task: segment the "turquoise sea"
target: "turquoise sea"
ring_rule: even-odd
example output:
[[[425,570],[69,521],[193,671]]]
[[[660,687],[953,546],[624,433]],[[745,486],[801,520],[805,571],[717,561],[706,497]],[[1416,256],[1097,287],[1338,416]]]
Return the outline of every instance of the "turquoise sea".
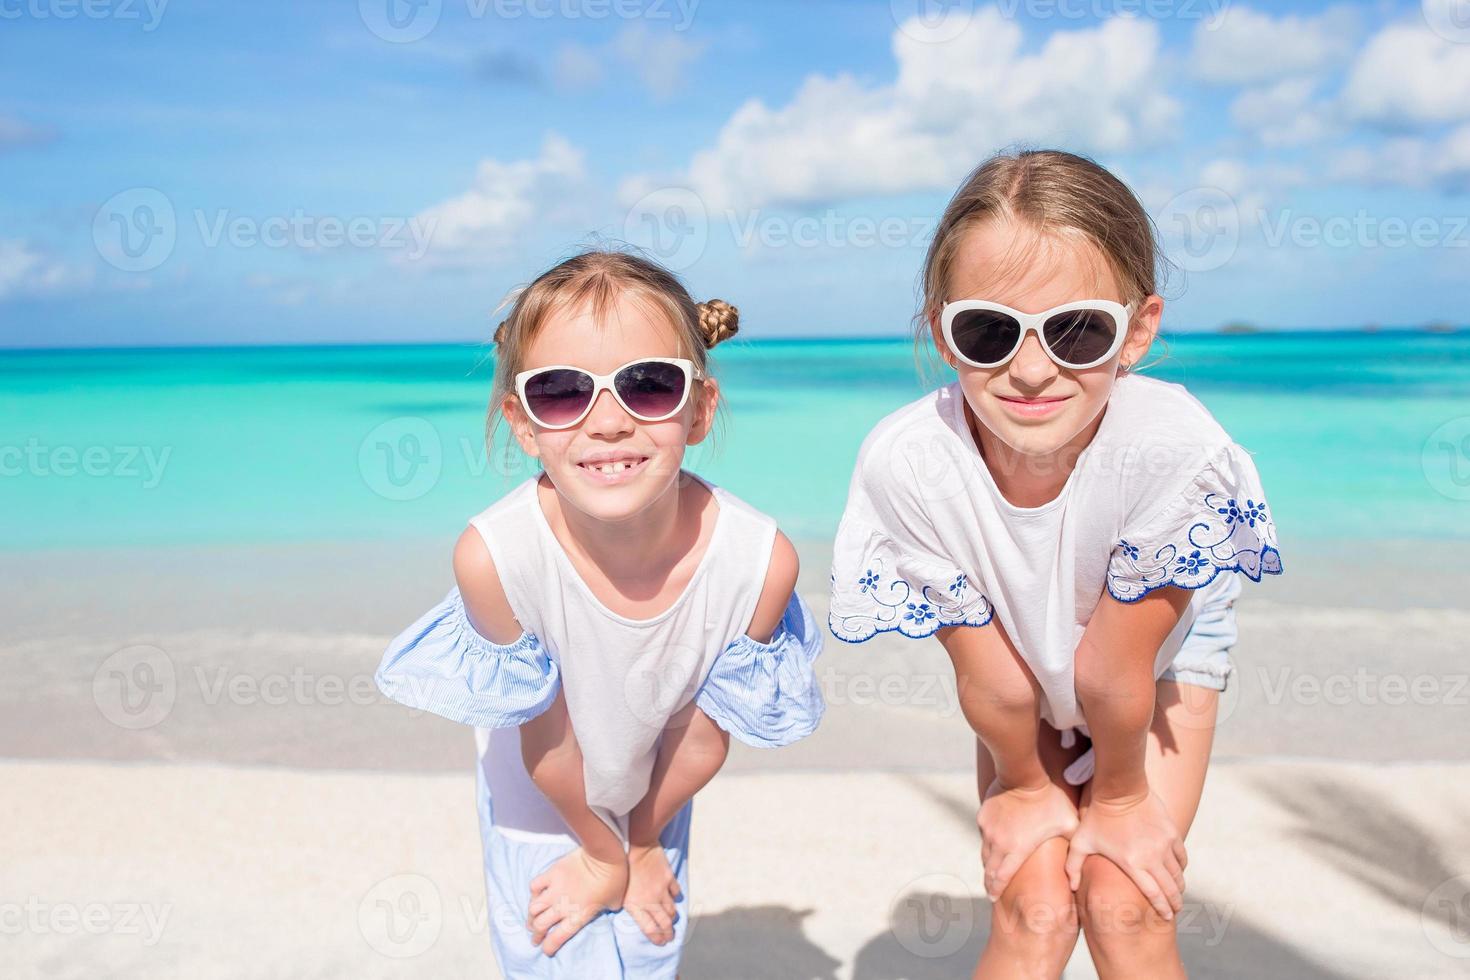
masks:
[[[0,550],[386,539],[455,536],[466,519],[534,470],[519,454],[483,449],[483,423],[492,365],[483,347],[427,346],[0,351]],[[1470,538],[1470,332],[1313,332],[1174,336],[1156,350],[1149,373],[1185,384],[1255,456],[1287,550],[1292,539]],[[910,341],[896,340],[756,340],[720,346],[713,361],[728,401],[716,449],[694,449],[687,465],[777,516],[793,538],[825,538],[835,531],[857,447],[872,423],[924,391]],[[932,371],[929,386],[952,379],[946,371]]]

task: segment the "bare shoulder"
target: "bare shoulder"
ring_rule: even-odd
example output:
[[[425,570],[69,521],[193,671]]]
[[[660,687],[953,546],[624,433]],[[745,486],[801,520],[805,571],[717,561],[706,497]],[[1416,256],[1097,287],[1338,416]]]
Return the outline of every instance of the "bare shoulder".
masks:
[[[511,609],[492,558],[478,531],[470,526],[461,535],[454,550],[453,567],[459,590],[470,622],[483,637],[497,644],[511,644],[520,637],[522,630]]]
[[[746,635],[761,643],[769,642],[781,621],[797,582],[799,571],[799,557],[791,541],[779,529],[775,535],[771,558],[760,598]]]

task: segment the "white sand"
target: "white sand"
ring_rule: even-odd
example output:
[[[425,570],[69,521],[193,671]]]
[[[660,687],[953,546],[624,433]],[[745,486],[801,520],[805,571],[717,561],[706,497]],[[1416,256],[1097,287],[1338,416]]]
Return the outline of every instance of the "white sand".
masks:
[[[496,975],[487,939],[471,778],[466,774],[414,775],[228,768],[208,765],[11,763],[0,765],[8,802],[1,856],[6,977],[460,977]],[[979,885],[972,788],[966,774],[819,773],[724,774],[699,798],[692,849],[693,926],[683,974],[687,978],[929,978],[968,976],[989,920]],[[1190,837],[1189,906],[1181,922],[1186,960],[1194,977],[1464,977],[1470,969],[1470,935],[1462,908],[1428,898],[1440,883],[1470,871],[1470,765],[1221,764],[1212,770],[1202,811]],[[1093,976],[1081,944],[1066,976]]]
[[[14,585],[0,646],[0,827],[0,978],[493,977],[472,798],[473,743],[463,727],[383,701],[370,682],[387,638],[439,598],[448,584],[447,547],[402,544],[273,546],[0,556],[0,577]],[[1190,916],[1181,924],[1192,977],[1468,977],[1470,970],[1470,688],[1464,653],[1470,576],[1449,544],[1433,562],[1343,546],[1337,552],[1287,557],[1288,576],[1249,586],[1239,605],[1238,679],[1224,700],[1204,805],[1190,837]],[[979,886],[971,737],[953,702],[953,675],[938,643],[886,636],[856,647],[830,640],[819,667],[829,713],[815,736],[778,753],[736,748],[723,775],[696,802],[692,897],[696,913],[683,977],[886,980],[968,977],[989,917]],[[825,618],[826,552],[803,543],[802,593]],[[1366,568],[1380,568],[1373,589],[1342,584]],[[1067,976],[1093,975],[1081,947]]]

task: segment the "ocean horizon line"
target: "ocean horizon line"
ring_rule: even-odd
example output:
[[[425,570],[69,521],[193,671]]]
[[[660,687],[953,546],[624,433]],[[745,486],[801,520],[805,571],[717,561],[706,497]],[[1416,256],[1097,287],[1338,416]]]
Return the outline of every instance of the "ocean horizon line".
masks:
[[[0,344],[0,355],[91,353],[210,352],[292,350],[350,350],[354,351],[396,349],[490,348],[491,340],[437,339],[426,341],[333,341],[290,343],[262,342],[32,346]],[[1379,337],[1386,334],[1448,336],[1470,334],[1470,324],[1446,324],[1297,327],[1262,327],[1232,324],[1220,327],[1161,330],[1160,335],[1166,339],[1186,337],[1215,338],[1276,337]],[[769,346],[803,344],[883,344],[912,341],[912,334],[812,335],[737,337],[720,346]]]

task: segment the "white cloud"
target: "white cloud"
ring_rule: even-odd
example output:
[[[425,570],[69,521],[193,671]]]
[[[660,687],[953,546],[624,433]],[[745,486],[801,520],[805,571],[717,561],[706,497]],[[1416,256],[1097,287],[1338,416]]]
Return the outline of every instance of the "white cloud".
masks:
[[[650,187],[674,183],[690,185],[713,208],[828,202],[852,197],[950,188],[988,153],[1016,141],[1056,143],[1087,153],[1120,152],[1168,140],[1179,105],[1167,94],[1159,66],[1159,33],[1153,22],[1120,17],[1090,29],[1055,33],[1034,53],[1024,52],[1021,28],[991,7],[976,12],[962,33],[942,43],[925,40],[921,23],[905,23],[892,36],[898,75],[891,85],[869,85],[846,74],[808,76],[789,103],[773,109],[757,98],[744,103],[725,124],[712,146],[695,153],[685,173],[665,179],[645,175],[625,182],[622,197],[633,200]]]
[[[1342,94],[1344,111],[1352,118],[1393,128],[1404,128],[1470,119],[1470,44],[1452,42],[1419,23],[1404,23],[1385,28],[1367,42],[1353,65]]]
[[[569,42],[560,47],[554,59],[552,72],[555,83],[560,89],[576,91],[593,88],[603,82],[604,70],[600,55],[593,49],[577,42]]]
[[[626,28],[604,45],[595,47],[570,41],[559,48],[553,61],[553,78],[559,87],[566,90],[585,90],[601,85],[612,67],[636,78],[656,100],[668,100],[686,85],[686,72],[705,53],[707,42],[686,37],[681,34],[656,32],[645,23]]]
[[[1391,138],[1371,147],[1350,148],[1339,153],[1328,171],[1330,177],[1374,186],[1397,185],[1415,188],[1431,188],[1453,193],[1470,193],[1470,123],[1466,123],[1439,139],[1416,137]]]
[[[1316,84],[1310,77],[1286,78],[1274,84],[1244,91],[1233,102],[1230,109],[1232,118],[1239,127],[1255,134],[1265,146],[1290,146],[1318,142],[1335,133],[1336,129],[1332,109],[1326,102],[1315,99]]]
[[[90,280],[90,273],[70,266],[37,250],[23,241],[0,239],[0,300],[42,295],[56,292],[72,286],[83,284]]]
[[[1241,229],[1251,229],[1267,219],[1268,213],[1289,190],[1308,184],[1308,175],[1297,167],[1278,164],[1251,164],[1232,158],[1220,158],[1206,165],[1201,171],[1199,180],[1202,187],[1216,187],[1226,192],[1234,202]]]
[[[558,209],[587,179],[583,152],[555,133],[546,136],[538,158],[505,162],[486,158],[478,164],[472,188],[417,215],[414,220],[428,229],[429,244],[421,262],[432,266],[466,264],[485,256],[504,254],[527,229],[557,216]]]
[[[1347,6],[1332,7],[1316,16],[1271,16],[1248,7],[1233,4],[1217,19],[1201,24],[1194,33],[1192,59],[1196,75],[1207,82],[1226,84],[1250,84],[1276,80],[1291,75],[1316,74],[1348,59],[1359,30],[1357,13]]]
[[[706,42],[671,33],[656,33],[646,24],[638,24],[622,31],[610,44],[611,49],[627,68],[633,72],[656,99],[669,99],[685,85],[685,73],[703,54],[707,46]]]

